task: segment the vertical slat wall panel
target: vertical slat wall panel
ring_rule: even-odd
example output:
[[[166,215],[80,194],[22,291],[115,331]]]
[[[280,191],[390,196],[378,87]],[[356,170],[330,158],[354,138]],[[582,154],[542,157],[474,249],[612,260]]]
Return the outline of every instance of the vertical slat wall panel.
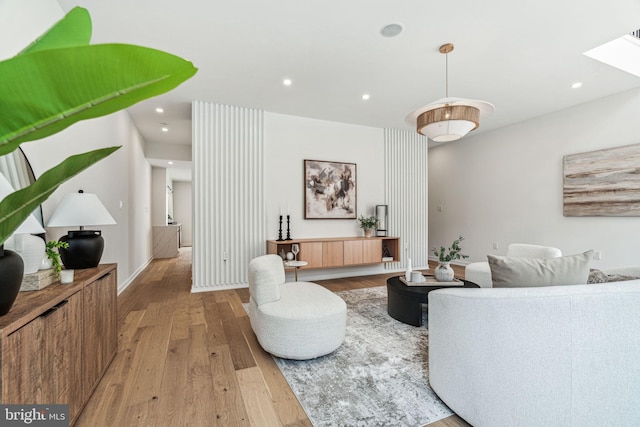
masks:
[[[401,262],[397,263],[386,264],[387,269],[406,268],[408,257],[411,257],[413,268],[427,266],[429,253],[428,240],[428,142],[426,137],[420,135],[415,132],[395,129],[384,129],[385,181],[385,200],[389,207],[389,226],[390,234],[401,238]]]
[[[192,106],[193,135],[192,139],[194,219],[193,242],[193,290],[240,287],[247,285],[247,265],[252,258],[264,254],[266,235],[264,192],[263,184],[264,162],[263,112],[259,110],[214,104],[197,101]]]

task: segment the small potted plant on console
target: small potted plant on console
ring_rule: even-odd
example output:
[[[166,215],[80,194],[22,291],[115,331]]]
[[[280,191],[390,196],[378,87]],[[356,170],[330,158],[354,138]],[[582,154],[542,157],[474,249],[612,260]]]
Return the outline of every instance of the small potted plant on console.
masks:
[[[364,233],[365,237],[371,237],[372,235],[372,231],[377,227],[378,223],[378,219],[374,216],[373,216],[366,218],[365,217],[361,215],[358,219],[360,223],[360,227],[364,230]]]

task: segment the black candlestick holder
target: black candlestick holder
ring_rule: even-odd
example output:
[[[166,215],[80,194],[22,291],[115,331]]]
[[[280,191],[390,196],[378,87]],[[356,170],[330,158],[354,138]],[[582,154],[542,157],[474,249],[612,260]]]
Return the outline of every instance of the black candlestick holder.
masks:
[[[290,231],[290,215],[287,215],[287,235],[285,240],[294,240],[291,238]]]
[[[277,241],[284,241],[283,236],[282,226],[283,220],[283,216],[281,215],[279,215],[279,230],[278,237]]]

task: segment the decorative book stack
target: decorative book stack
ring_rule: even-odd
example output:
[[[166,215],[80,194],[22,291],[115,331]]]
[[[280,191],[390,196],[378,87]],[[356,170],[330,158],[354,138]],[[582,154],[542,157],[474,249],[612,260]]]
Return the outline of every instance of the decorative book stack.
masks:
[[[49,269],[45,270],[40,270],[34,273],[24,275],[22,283],[19,291],[31,291],[44,289],[44,288],[58,280],[58,278],[54,270],[55,269]]]

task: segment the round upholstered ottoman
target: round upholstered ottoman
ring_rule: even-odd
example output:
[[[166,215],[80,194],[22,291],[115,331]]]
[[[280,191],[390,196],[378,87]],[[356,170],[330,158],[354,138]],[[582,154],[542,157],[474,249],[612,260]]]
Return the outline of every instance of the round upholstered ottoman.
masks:
[[[254,300],[250,300],[250,319],[252,327],[262,347],[268,352],[277,357],[301,360],[312,359],[332,352],[338,348],[344,340],[346,325],[346,304],[339,296],[319,285],[309,282],[290,282],[280,285],[280,299],[257,306]]]

